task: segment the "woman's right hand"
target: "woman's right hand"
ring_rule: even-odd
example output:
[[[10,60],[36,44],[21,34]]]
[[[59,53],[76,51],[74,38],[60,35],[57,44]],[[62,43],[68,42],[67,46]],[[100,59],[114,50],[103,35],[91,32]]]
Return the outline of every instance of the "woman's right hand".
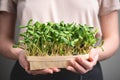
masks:
[[[60,70],[61,69],[55,68],[50,68],[44,69],[34,70],[30,70],[29,65],[30,67],[29,63],[26,58],[25,52],[26,51],[22,50],[18,52],[18,56],[19,64],[24,68],[26,72],[33,75],[42,74],[51,74],[55,72],[59,72]]]

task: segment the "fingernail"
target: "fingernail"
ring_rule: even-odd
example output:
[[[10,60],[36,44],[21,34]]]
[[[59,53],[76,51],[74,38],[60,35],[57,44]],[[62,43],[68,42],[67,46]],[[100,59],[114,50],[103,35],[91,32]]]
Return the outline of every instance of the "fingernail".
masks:
[[[51,74],[53,74],[53,71],[48,72]]]
[[[69,66],[68,65],[67,70],[70,70],[73,69]]]
[[[60,72],[60,69],[56,69],[56,72]]]
[[[89,57],[87,60],[90,62],[94,61],[93,60],[93,58]]]
[[[31,74],[31,72],[29,71],[26,72],[29,74]]]

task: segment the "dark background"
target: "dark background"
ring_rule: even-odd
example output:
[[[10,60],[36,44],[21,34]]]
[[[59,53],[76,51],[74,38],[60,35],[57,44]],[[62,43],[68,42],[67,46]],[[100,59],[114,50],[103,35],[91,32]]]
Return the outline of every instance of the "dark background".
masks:
[[[120,46],[119,48],[114,56],[106,60],[101,62],[102,67],[103,71],[104,80],[120,80],[120,69],[119,71],[120,67]],[[15,61],[7,59],[4,57],[0,55],[0,80],[9,80],[10,73],[13,66],[15,62]],[[19,31],[17,27],[16,30],[16,34],[17,35]],[[119,13],[119,24],[120,26],[120,11]],[[120,31],[120,27],[119,26],[119,31]],[[17,40],[17,36],[16,36],[16,40]],[[115,42],[112,43],[115,44]]]

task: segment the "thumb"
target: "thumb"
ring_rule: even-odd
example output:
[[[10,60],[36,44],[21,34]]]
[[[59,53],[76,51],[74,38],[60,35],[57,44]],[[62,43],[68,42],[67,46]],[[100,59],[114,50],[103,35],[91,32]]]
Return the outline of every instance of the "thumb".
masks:
[[[91,55],[89,55],[92,60],[93,61],[91,61],[93,65],[97,65],[96,64],[98,60],[99,55],[97,49],[91,49],[90,54]]]
[[[98,55],[98,53],[96,49],[91,49],[90,54],[89,52],[89,57],[93,59],[95,59]]]
[[[97,61],[99,55],[97,50],[95,49],[91,49],[91,52],[90,50],[88,61],[92,62],[93,61]]]
[[[29,63],[26,58],[25,51],[21,51],[19,54],[19,63],[27,72],[29,69]]]

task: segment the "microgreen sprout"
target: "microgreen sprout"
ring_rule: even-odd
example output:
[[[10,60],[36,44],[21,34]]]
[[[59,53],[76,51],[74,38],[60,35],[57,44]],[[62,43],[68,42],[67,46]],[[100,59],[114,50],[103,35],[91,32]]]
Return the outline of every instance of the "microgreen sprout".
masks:
[[[32,24],[32,19],[31,19],[26,26],[20,26],[20,28],[25,28],[27,29],[26,32],[20,34],[19,36],[22,37],[22,40],[19,40],[18,43],[15,44],[14,47],[19,47],[25,50],[28,56],[53,56],[58,55],[60,56],[71,55],[88,54],[91,49],[92,48],[101,47],[103,42],[101,41],[100,45],[94,45],[100,40],[94,36],[98,33],[98,30],[96,28],[88,26],[89,25],[84,25],[73,23],[64,23],[64,21],[62,21],[59,23],[49,22],[45,23],[35,22],[36,23]]]

